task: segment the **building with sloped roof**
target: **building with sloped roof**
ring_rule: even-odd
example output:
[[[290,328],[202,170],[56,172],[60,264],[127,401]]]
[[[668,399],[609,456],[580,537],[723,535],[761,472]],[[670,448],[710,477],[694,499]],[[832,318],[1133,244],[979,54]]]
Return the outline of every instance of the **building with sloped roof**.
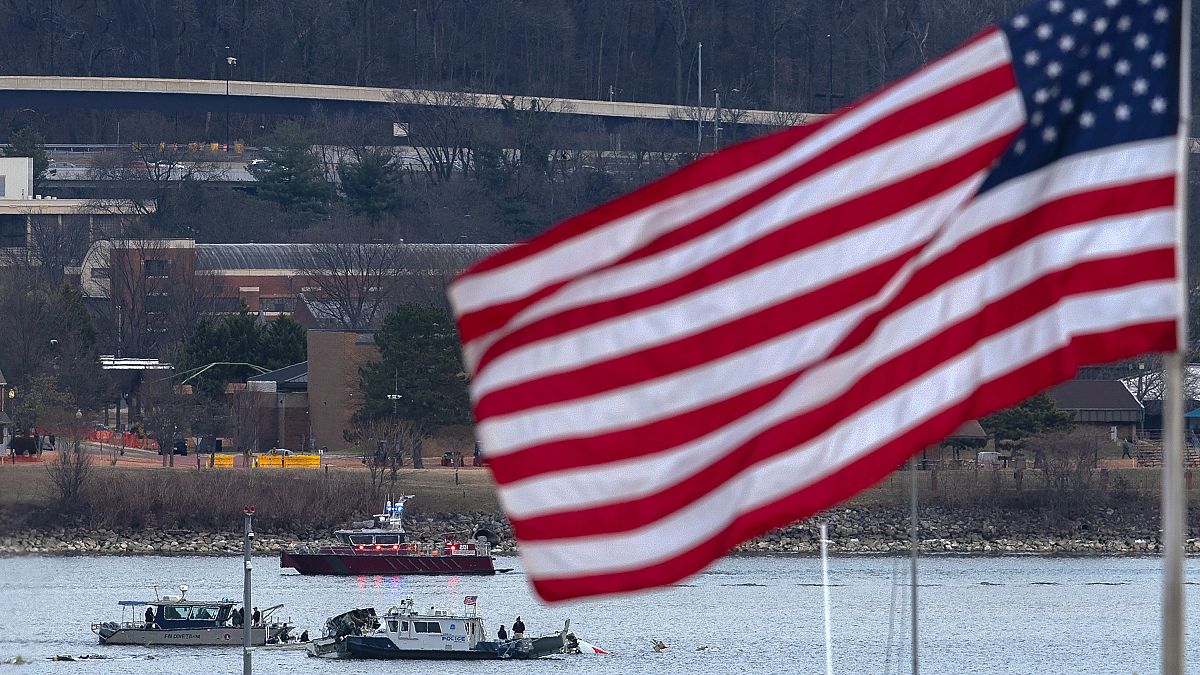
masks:
[[[310,320],[307,327],[331,327],[330,323],[366,328],[378,322],[395,302],[444,303],[444,285],[469,264],[504,248],[506,244],[293,244],[259,243],[205,244],[188,239],[119,240],[98,241],[91,246],[80,268],[80,285],[86,298],[107,300],[124,324],[133,325],[132,318],[152,315],[138,325],[154,325],[153,317],[186,306],[217,313],[237,311],[242,305],[266,317],[295,313],[302,295],[313,307],[326,307]],[[373,301],[385,311],[372,311],[366,316],[345,317],[346,312],[329,311],[328,306],[339,301],[349,306],[355,293],[385,295]]]
[[[1113,439],[1133,437],[1144,423],[1145,409],[1122,382],[1115,380],[1070,380],[1047,390],[1048,394],[1060,410],[1071,413],[1077,423],[1102,430]]]

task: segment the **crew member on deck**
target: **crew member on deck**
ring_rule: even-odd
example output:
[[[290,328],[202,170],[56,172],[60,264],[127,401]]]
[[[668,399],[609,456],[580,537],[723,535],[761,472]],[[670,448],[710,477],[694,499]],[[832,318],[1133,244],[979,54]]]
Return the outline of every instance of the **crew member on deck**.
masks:
[[[508,640],[508,635],[505,626],[501,625],[499,628],[497,635],[499,641],[503,642]]]
[[[153,628],[154,622],[155,613],[153,607],[148,607],[145,614],[146,628],[148,630]]]
[[[514,639],[521,639],[524,637],[525,625],[522,621],[520,616],[517,616],[513,624],[513,635]]]

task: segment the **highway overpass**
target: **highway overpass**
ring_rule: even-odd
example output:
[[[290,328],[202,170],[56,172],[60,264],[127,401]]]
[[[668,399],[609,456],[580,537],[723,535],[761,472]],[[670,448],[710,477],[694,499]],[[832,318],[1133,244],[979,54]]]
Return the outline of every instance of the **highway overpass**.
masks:
[[[99,77],[31,76],[0,76],[0,108],[112,108],[223,112],[227,105],[233,112],[299,115],[310,114],[318,104],[322,109],[338,112],[376,110],[391,103],[396,95],[408,105],[451,105],[498,111],[504,108],[502,100],[512,99],[518,109],[528,109],[536,102],[554,112],[619,121],[644,120],[695,123],[698,116],[695,107],[616,101],[547,98],[493,94],[436,92],[432,91],[334,85],[241,81],[229,81],[219,80]],[[780,126],[799,124],[821,117],[815,114],[762,110],[727,110],[722,115],[725,124]],[[715,117],[712,108],[700,111],[706,120]]]

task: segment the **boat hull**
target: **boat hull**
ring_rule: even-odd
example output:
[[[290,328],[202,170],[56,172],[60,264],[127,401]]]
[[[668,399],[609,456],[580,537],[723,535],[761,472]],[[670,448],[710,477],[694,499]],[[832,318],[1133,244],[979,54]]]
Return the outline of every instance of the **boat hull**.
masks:
[[[351,658],[399,660],[490,660],[539,658],[562,652],[563,640],[558,634],[528,640],[512,641],[505,643],[480,642],[474,649],[401,649],[390,638],[379,636],[352,636],[345,638],[345,650]]]
[[[292,568],[304,575],[339,575],[346,576],[369,575],[494,575],[496,570],[491,556],[469,555],[424,556],[379,554],[297,553],[285,551],[281,553],[280,568]]]
[[[97,630],[100,644],[118,645],[169,646],[241,646],[243,642],[243,629],[239,627],[233,628],[196,628],[163,630],[159,629],[150,630],[107,626],[101,625]],[[251,628],[251,638],[252,646],[262,646],[267,643],[268,629],[264,627]]]

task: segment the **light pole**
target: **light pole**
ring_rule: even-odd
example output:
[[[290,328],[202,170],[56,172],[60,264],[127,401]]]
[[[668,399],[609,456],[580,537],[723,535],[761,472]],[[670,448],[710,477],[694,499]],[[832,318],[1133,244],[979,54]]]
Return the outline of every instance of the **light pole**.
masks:
[[[832,92],[833,70],[833,47],[832,34],[827,34],[828,48],[828,63],[827,86],[827,113],[832,111]]]
[[[229,54],[230,47],[225,45],[227,68],[227,72],[225,92],[225,122],[226,152],[231,142],[230,125],[230,105],[229,101],[230,91],[230,81],[232,78],[232,71],[237,62],[236,58]]]

